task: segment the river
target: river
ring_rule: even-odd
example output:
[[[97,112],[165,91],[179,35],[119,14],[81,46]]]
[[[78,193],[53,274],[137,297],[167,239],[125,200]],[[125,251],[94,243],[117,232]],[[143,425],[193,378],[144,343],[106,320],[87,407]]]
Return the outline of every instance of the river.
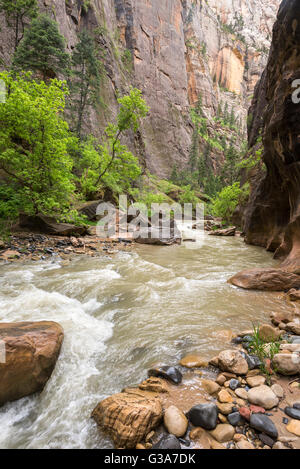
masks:
[[[271,255],[262,249],[245,245],[242,239],[205,236],[203,246],[196,249],[187,249],[185,245],[169,247],[136,246],[133,251],[95,258],[78,257],[66,266],[55,259],[38,263],[3,265],[0,272],[0,306],[1,322],[51,320],[59,322],[64,328],[65,338],[61,354],[52,377],[42,393],[3,406],[0,410],[0,448],[110,448],[112,443],[100,434],[89,414],[100,400],[144,379],[148,368],[155,364],[177,364],[180,358],[190,352],[199,352],[209,359],[225,347],[221,332],[229,329],[236,331],[251,328],[252,321],[266,321],[270,312],[283,308],[279,294],[242,291],[228,284],[227,279],[235,273],[245,268],[277,265]]]

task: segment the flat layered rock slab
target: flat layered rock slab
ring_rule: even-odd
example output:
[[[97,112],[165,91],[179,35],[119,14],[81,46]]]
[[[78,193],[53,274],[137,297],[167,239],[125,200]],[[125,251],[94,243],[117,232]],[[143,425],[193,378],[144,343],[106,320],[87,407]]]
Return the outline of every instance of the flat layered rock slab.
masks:
[[[240,288],[251,290],[270,291],[286,291],[292,288],[300,288],[300,276],[280,269],[276,269],[252,269],[243,271],[235,275],[235,276],[228,280],[229,283]]]
[[[0,324],[0,340],[4,348],[0,365],[0,405],[10,402],[43,390],[52,373],[59,355],[64,336],[63,330],[59,323],[43,321],[41,322],[5,323]]]

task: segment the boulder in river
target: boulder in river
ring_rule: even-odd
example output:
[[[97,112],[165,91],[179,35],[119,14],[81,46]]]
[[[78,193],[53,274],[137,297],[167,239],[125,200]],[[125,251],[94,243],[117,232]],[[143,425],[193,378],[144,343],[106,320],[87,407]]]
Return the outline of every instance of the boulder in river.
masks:
[[[235,236],[236,232],[236,227],[231,227],[229,228],[217,230],[214,230],[209,233],[210,236],[217,236],[222,237],[220,236],[227,237],[231,237]]]
[[[167,236],[164,232],[164,230],[157,227],[152,227],[150,228],[143,228],[138,231],[134,234],[134,238],[137,243],[141,244],[145,244],[163,246],[167,246],[181,243],[181,233],[177,230],[172,230]]]
[[[163,409],[159,397],[147,392],[142,391],[138,389],[131,389],[122,393],[116,394],[100,402],[94,410],[92,416],[101,429],[113,439],[116,448],[134,449],[138,443],[144,440],[149,433],[158,426],[162,419],[163,415]]]
[[[21,228],[25,228],[35,232],[43,233],[51,235],[62,236],[83,236],[87,234],[87,227],[83,226],[76,226],[72,224],[62,223],[58,223],[55,218],[47,216],[40,214],[32,216],[21,214],[19,218],[19,224]]]
[[[149,370],[148,372],[148,376],[151,377],[160,377],[169,381],[177,385],[181,383],[182,381],[182,374],[178,369],[178,368],[170,366],[162,366],[160,367],[154,368]]]
[[[251,290],[270,291],[285,291],[294,288],[300,288],[300,276],[280,269],[271,268],[269,269],[252,269],[243,271],[237,274],[228,281],[230,283],[235,286],[245,289]]]
[[[57,360],[63,340],[64,335],[62,327],[56,322],[38,322],[6,323],[0,324],[0,341],[5,347],[5,354],[0,363],[0,405],[42,391],[44,387],[51,375]]]

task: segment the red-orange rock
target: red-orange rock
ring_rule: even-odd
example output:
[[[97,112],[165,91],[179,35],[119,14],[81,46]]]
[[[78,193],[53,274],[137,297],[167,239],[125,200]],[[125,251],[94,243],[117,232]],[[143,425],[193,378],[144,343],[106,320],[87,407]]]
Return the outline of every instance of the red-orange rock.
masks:
[[[4,323],[0,324],[0,340],[4,342],[6,353],[5,362],[0,364],[0,405],[26,396],[42,390],[50,377],[55,366],[60,350],[64,335],[62,327],[56,322],[42,322]]]

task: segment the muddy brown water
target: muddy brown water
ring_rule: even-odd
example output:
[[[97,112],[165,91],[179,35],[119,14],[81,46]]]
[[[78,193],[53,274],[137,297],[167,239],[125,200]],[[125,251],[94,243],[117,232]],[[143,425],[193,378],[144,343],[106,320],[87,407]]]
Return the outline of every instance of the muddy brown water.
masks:
[[[242,268],[276,266],[271,255],[262,249],[246,245],[240,238],[220,238],[205,236],[203,246],[192,250],[184,246],[165,247],[137,246],[134,251],[96,258],[78,257],[65,267],[58,258],[38,263],[1,265],[0,270],[0,309],[1,321],[25,321],[48,320],[58,321],[65,329],[65,338],[61,354],[53,374],[42,394],[4,405],[0,410],[0,448],[110,448],[112,443],[100,434],[90,416],[92,410],[100,400],[146,378],[147,369],[157,363],[176,365],[181,357],[191,352],[197,352],[210,359],[227,344],[222,331],[250,329],[253,321],[266,321],[270,312],[285,308],[280,294],[242,291],[228,284],[227,279]]]

